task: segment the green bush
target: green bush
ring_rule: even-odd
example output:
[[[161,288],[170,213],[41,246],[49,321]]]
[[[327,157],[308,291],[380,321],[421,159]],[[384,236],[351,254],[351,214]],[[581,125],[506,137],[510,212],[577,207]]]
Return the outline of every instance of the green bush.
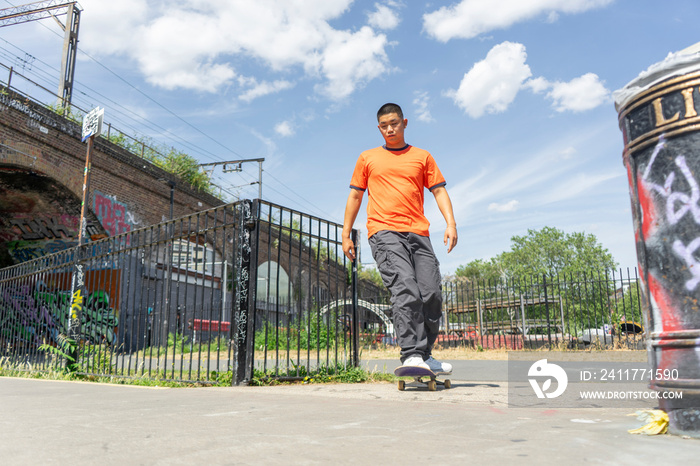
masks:
[[[300,349],[304,350],[325,349],[335,348],[338,343],[343,341],[342,329],[327,325],[327,323],[323,322],[320,316],[316,315],[311,319],[310,326],[308,320],[293,324],[289,327],[276,327],[268,323],[264,323],[263,328],[255,332],[255,350],[285,350]]]

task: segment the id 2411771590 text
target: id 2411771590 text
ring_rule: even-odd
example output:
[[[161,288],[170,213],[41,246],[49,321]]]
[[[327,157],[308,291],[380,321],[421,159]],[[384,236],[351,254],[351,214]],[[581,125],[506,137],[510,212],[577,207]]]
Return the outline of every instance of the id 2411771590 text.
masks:
[[[581,370],[579,373],[581,382],[595,381],[600,382],[639,382],[655,380],[677,380],[679,377],[677,369],[658,369],[654,371],[651,369],[638,368],[612,369],[603,368],[595,370]]]

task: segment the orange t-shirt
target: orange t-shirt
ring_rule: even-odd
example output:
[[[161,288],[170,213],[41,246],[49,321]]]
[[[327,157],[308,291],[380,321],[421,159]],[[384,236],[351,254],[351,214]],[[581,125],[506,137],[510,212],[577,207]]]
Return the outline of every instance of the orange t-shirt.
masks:
[[[357,161],[350,185],[351,189],[368,190],[367,222],[368,238],[379,231],[386,230],[414,233],[423,236],[429,236],[429,222],[424,214],[424,188],[432,189],[447,184],[431,154],[424,150],[408,145],[402,149],[393,150],[382,147],[373,148],[362,153]]]

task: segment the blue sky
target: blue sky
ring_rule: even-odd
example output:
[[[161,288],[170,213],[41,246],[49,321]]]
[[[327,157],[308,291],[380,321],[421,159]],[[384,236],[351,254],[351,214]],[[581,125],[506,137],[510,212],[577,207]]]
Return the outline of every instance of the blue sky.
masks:
[[[384,102],[400,103],[408,119],[407,142],[431,152],[446,177],[458,224],[459,246],[448,255],[442,241],[444,222],[431,195],[425,197],[433,244],[445,274],[474,259],[488,259],[510,248],[510,237],[547,226],[594,234],[622,267],[635,267],[636,258],[627,179],[622,162],[622,139],[611,94],[656,62],[699,41],[697,31],[700,3],[695,0],[462,0],[443,1],[259,0],[237,1],[197,0],[159,1],[128,0],[83,0],[74,102],[83,108],[105,107],[105,120],[122,129],[186,151],[203,163],[264,157],[263,199],[341,223],[352,171],[359,152],[382,143],[374,114]],[[0,28],[0,61],[53,89],[57,86],[63,35],[52,19]],[[214,182],[240,197],[257,197],[258,165],[250,163],[238,174],[214,173]],[[361,246],[363,264],[373,262],[365,237]],[[365,201],[355,226],[366,233]],[[3,8],[25,3],[4,1]]]

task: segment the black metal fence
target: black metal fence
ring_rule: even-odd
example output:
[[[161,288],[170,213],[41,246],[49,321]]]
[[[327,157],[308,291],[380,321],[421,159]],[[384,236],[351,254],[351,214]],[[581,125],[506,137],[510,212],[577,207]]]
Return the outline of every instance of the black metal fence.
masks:
[[[358,324],[356,300],[356,272],[342,252],[342,225],[337,224],[290,209],[267,203],[259,203],[258,226],[255,232],[257,249],[255,255],[257,267],[254,288],[256,308],[254,348],[257,368],[276,377],[303,377],[312,367],[336,370],[341,366],[358,365]]]
[[[256,375],[281,378],[300,378],[318,369],[336,370],[359,364],[359,345],[394,345],[391,305],[386,294],[372,295],[382,288],[358,282],[355,270],[342,253],[341,225],[259,200],[246,200],[72,248],[0,270],[0,365],[42,372],[70,367],[81,374],[204,382],[225,380],[235,384],[246,383]],[[556,276],[541,276],[515,281],[480,282],[455,279],[443,282],[444,316],[438,344],[444,347],[503,348],[510,349],[611,347],[644,348],[645,332],[636,271]],[[71,340],[77,342],[77,351],[69,352]]]
[[[247,383],[257,369],[278,377],[297,377],[317,368],[357,364],[357,342],[353,312],[354,273],[342,254],[341,226],[279,206],[256,200],[239,202],[94,242],[0,270],[0,365],[30,370],[47,371],[69,366],[83,374],[205,382],[230,377],[233,384]],[[72,322],[77,344],[77,353],[69,351]],[[75,288],[76,275],[81,286]]]
[[[646,337],[641,303],[641,291],[636,270],[602,271],[577,274],[536,276],[520,280],[482,281],[453,280],[443,284],[445,317],[439,343],[448,347],[464,345],[484,348],[535,349],[544,347],[552,349],[570,349],[591,347],[643,349]]]

